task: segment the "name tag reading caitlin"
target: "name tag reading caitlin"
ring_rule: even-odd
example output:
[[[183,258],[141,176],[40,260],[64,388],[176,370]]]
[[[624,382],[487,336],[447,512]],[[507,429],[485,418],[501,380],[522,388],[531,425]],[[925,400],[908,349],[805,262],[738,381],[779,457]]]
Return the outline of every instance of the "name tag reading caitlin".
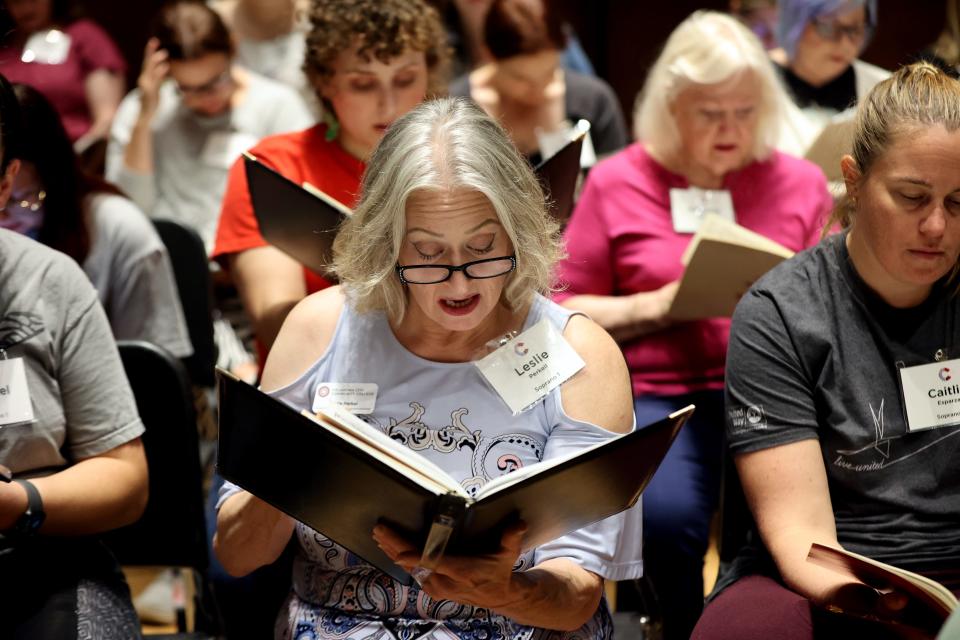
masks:
[[[910,367],[904,367],[899,370],[908,430],[911,432],[921,430],[960,424],[960,358]]]

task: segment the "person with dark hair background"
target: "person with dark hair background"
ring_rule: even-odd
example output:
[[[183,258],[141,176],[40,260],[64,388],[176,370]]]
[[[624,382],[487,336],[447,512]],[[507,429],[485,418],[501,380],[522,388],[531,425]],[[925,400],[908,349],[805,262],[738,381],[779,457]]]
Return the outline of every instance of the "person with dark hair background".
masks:
[[[0,374],[4,391],[0,396],[0,598],[0,638],[62,640],[96,637],[101,640],[129,640],[141,635],[121,569],[96,534],[136,521],[148,501],[147,465],[140,437],[144,430],[106,318],[93,287],[73,260],[20,234],[0,228]],[[7,81],[0,75],[0,208],[7,204],[21,163],[17,101]]]
[[[20,166],[1,227],[15,230],[68,255],[80,264],[95,287],[109,318],[114,337],[119,340],[143,340],[159,345],[178,357],[187,357],[193,352],[167,251],[149,220],[114,186],[82,172],[63,128],[52,105],[36,90],[25,85],[15,85],[14,90],[20,109],[23,136],[30,141],[17,155]]]
[[[431,0],[442,14],[454,52],[452,73],[457,77],[491,61],[491,56],[484,42],[484,23],[493,0]],[[561,53],[561,65],[565,69],[592,76],[596,75],[593,64],[581,44],[571,25],[565,21],[562,28],[566,36],[566,43]]]
[[[548,2],[541,0],[495,0],[491,6],[484,25],[484,43],[494,60],[451,82],[450,95],[470,97],[490,115],[501,121],[522,153],[535,160],[541,155],[541,136],[561,130],[583,118],[591,123],[590,139],[596,154],[605,155],[623,148],[629,140],[618,101],[611,88],[601,79],[562,69],[560,61],[566,38],[562,24]]]
[[[125,86],[124,76],[126,65],[120,52],[109,36],[93,21],[80,18],[72,0],[4,0],[3,5],[6,15],[0,17],[0,70],[10,81],[29,84],[44,94],[56,108],[74,148],[80,153],[108,135],[112,120],[122,99]]]
[[[124,99],[112,128],[107,160],[107,177],[121,187],[149,217],[172,219],[195,229],[211,250],[229,167],[240,154],[265,136],[301,128],[313,122],[313,117],[300,96],[289,87],[247,71],[235,64],[232,37],[217,13],[198,0],[176,0],[163,6],[153,28],[153,36],[147,44],[137,88]]]

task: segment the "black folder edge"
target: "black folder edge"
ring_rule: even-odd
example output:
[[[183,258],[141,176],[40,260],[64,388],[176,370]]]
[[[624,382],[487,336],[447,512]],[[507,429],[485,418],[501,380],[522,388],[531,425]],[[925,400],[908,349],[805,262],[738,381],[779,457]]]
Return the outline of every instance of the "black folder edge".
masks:
[[[693,413],[693,406],[691,405],[672,413],[667,417],[597,446],[583,454],[564,461],[535,476],[541,478],[546,478],[593,459],[608,451],[612,447],[624,447],[649,430],[671,425],[668,450],[682,427]],[[292,418],[334,442],[342,443],[342,440],[291,407],[244,382],[232,374],[218,367],[217,372],[219,406],[224,406],[226,387],[232,386],[238,389],[242,389],[259,403],[269,402],[279,407],[282,412],[287,412]],[[412,576],[391,562],[385,563],[370,559],[338,541],[334,541],[365,561],[405,584],[412,585]],[[412,490],[427,493],[433,493],[398,471],[382,463],[380,459],[360,449],[355,449],[364,459],[388,471],[391,476]],[[250,485],[229,473],[224,471],[219,459],[230,447],[224,447],[225,442],[221,431],[218,446],[217,470],[223,478],[248,491]],[[523,481],[494,493],[499,499],[506,499],[528,485]],[[665,456],[666,450],[657,465],[649,471],[647,479],[633,498],[627,508],[634,506]],[[592,521],[578,526],[575,530],[585,527],[617,514],[625,508],[603,515]],[[282,506],[269,502],[273,506],[298,521],[297,516]],[[432,519],[430,513],[424,513],[424,522],[429,523]],[[437,503],[445,495],[457,494],[433,494]],[[465,527],[468,520],[458,526],[458,532]],[[514,518],[503,521],[502,526],[508,525]],[[537,545],[525,545],[524,549]]]
[[[342,442],[342,440],[289,406],[272,398],[226,371],[218,367],[216,371],[218,383],[218,406],[224,406],[225,395],[229,392],[225,388],[232,385],[235,389],[244,389],[241,394],[252,390],[258,394],[257,401],[263,403],[265,398],[279,405],[279,411],[288,413],[293,420],[304,421],[321,437],[332,442]],[[409,586],[412,582],[412,577],[398,566],[391,562],[377,561],[337,541],[340,546],[391,576]],[[217,473],[226,480],[257,496],[257,494],[248,482],[237,477],[223,467],[220,461],[225,452],[229,455],[229,440],[224,438],[221,429],[218,441]],[[382,464],[379,459],[360,449],[356,449],[357,455],[372,464],[379,463],[397,481],[416,491],[428,493],[427,489],[394,469]],[[302,522],[290,509],[271,501],[263,499],[275,508],[301,523]],[[444,494],[435,495],[437,502]],[[429,514],[424,514],[425,520]]]
[[[244,152],[243,157],[251,206],[261,234],[266,241],[327,280],[334,279],[327,269],[332,256],[332,243],[338,229],[345,217],[342,211],[324,199],[261,162],[249,152]],[[296,224],[280,229],[277,216],[267,214],[264,200],[267,196],[260,191],[265,181],[272,181],[278,184],[283,184],[291,189],[301,193],[305,206],[315,206],[319,214],[318,221],[322,223],[321,228],[305,228],[310,225]],[[300,248],[293,246],[319,234],[330,234],[331,238],[318,241],[316,247]],[[331,224],[335,216],[339,216],[335,224]],[[327,215],[328,219],[324,220],[322,216]],[[293,235],[292,241],[287,235]]]
[[[534,170],[548,198],[548,212],[561,226],[565,226],[572,213],[577,182],[581,170],[580,159],[584,140],[589,130],[589,123],[582,119],[575,127],[571,139],[558,151],[538,164]]]

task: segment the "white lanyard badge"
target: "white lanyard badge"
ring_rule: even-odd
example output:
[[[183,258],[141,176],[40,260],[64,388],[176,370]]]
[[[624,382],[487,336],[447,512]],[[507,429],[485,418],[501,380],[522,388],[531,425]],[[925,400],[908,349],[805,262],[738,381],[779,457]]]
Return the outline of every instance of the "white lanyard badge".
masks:
[[[960,424],[960,358],[946,361],[908,367],[899,368],[901,387],[907,422],[907,427],[909,432]]]
[[[0,426],[32,421],[34,416],[25,370],[23,358],[6,359],[6,353],[1,350],[2,358],[0,362]]]
[[[554,326],[547,319],[543,319],[491,353],[475,363],[482,375],[509,407],[514,416],[538,402],[584,367],[585,363]]]
[[[676,233],[691,234],[696,233],[704,219],[707,215],[712,213],[732,222],[736,222],[731,193],[726,190],[706,190],[694,187],[685,189],[671,188],[670,193],[671,213],[674,229]]]

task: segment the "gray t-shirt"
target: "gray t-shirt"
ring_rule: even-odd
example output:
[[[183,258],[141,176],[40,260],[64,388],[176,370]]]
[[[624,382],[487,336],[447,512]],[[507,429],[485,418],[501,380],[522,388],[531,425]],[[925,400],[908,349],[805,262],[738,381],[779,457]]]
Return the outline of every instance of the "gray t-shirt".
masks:
[[[193,351],[170,261],[166,249],[151,222],[126,198],[108,194],[99,194],[92,197],[88,205],[91,218],[91,249],[82,266],[94,286],[107,313],[116,340],[144,340],[160,346],[181,358],[191,355]]]
[[[0,229],[0,346],[8,359],[23,358],[34,420],[0,427],[0,461],[18,475],[46,475],[83,459],[102,454],[140,436],[144,430],[103,309],[91,284],[81,269],[66,256],[13,232]]]
[[[925,303],[910,309],[894,309],[873,293],[856,273],[844,243],[846,234],[837,234],[774,269],[755,284],[737,307],[733,320],[726,370],[727,434],[734,455],[813,438],[820,441],[840,543],[852,551],[906,568],[926,572],[931,568],[960,571],[960,425],[907,433],[897,367],[932,363],[939,349],[949,358],[960,357],[960,297],[952,294],[953,287],[938,283]]]
[[[184,106],[171,80],[161,86],[158,108],[152,121],[154,173],[150,174],[137,173],[124,167],[123,155],[140,112],[140,90],[134,90],[124,98],[113,121],[107,153],[106,177],[121,187],[147,216],[174,220],[197,230],[209,252],[212,247],[229,168],[240,154],[266,136],[305,128],[315,123],[315,119],[301,97],[291,88],[248,71],[249,83],[243,100],[237,106],[223,114],[212,117],[199,116]]]

